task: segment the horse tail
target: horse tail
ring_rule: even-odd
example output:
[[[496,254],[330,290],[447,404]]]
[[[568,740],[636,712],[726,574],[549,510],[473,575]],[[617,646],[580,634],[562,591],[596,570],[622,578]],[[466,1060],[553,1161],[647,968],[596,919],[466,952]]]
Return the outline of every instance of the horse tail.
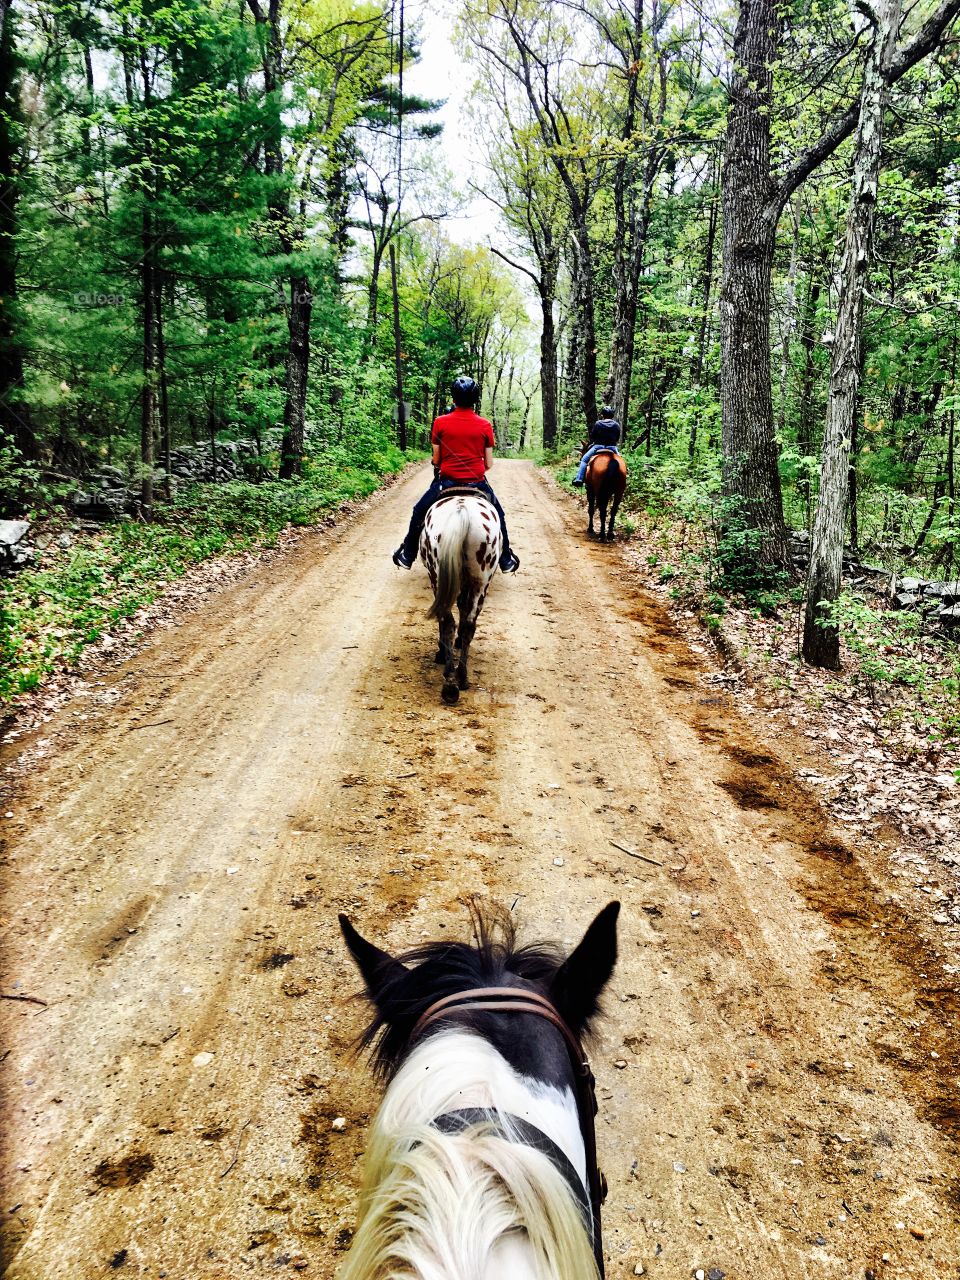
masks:
[[[437,619],[450,612],[460,593],[461,586],[463,547],[471,525],[470,511],[467,503],[461,501],[442,530],[442,535],[439,539],[437,577],[434,600],[428,612],[428,617]]]

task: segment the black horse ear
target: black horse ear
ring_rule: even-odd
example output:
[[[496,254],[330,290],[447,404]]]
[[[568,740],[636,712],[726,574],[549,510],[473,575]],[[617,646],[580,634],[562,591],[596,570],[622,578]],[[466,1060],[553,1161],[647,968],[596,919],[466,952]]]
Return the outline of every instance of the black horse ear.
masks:
[[[611,975],[617,959],[617,920],[621,904],[614,900],[600,912],[590,925],[581,941],[559,969],[552,983],[550,993],[552,1001],[569,1026],[578,1034],[585,1029],[598,1010],[599,997]]]
[[[408,973],[407,969],[397,960],[362,937],[342,912],[338,917],[345,941],[359,969],[371,1000],[380,1007],[381,998],[386,988]]]

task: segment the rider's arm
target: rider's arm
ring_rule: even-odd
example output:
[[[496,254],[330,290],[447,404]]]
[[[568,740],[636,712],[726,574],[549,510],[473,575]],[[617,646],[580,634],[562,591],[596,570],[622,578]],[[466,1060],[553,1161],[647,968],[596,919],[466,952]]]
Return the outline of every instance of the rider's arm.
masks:
[[[485,446],[484,451],[484,465],[486,472],[493,466],[493,448],[490,446]]]
[[[432,446],[432,464],[435,468],[440,466],[440,444],[435,442]]]

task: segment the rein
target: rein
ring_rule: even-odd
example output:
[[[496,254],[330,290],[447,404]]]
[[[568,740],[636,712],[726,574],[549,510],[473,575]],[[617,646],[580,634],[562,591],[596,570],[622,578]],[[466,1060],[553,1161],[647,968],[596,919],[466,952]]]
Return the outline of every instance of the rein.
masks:
[[[597,1161],[595,1118],[598,1109],[595,1094],[595,1079],[580,1040],[560,1015],[550,1000],[536,992],[509,987],[486,987],[465,990],[438,1000],[423,1013],[415,1025],[409,1041],[411,1045],[431,1026],[442,1020],[456,1020],[477,1011],[523,1013],[541,1017],[552,1024],[563,1036],[574,1075],[579,1123],[584,1141],[594,1255],[601,1280],[605,1275],[601,1231],[601,1206],[606,1196],[606,1183]]]

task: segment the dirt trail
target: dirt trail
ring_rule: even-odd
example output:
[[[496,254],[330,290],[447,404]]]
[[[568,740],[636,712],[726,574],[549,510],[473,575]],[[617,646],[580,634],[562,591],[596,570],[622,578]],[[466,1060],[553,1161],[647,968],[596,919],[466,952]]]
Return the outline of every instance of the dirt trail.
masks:
[[[614,896],[623,900],[621,958],[594,1058],[600,1093],[599,1147],[611,1191],[604,1218],[611,1278],[631,1276],[640,1259],[651,1277],[860,1277],[941,1280],[960,1275],[960,1003],[919,934],[906,928],[862,851],[836,840],[785,760],[763,744],[655,603],[635,589],[616,549],[586,544],[579,520],[527,463],[498,463],[494,475],[524,567],[514,579],[496,578],[474,643],[474,687],[455,709],[441,706],[425,573],[397,571],[388,560],[424,476],[402,482],[352,525],[248,576],[128,665],[100,697],[72,705],[49,727],[58,747],[25,784],[6,821],[3,993],[46,1001],[3,1000],[6,1093],[2,1215],[8,1276],[17,1280],[129,1275],[198,1280],[297,1273],[329,1278],[351,1234],[359,1152],[377,1092],[346,1051],[364,1016],[335,923],[340,909],[395,948],[466,927],[460,896],[477,889],[515,906],[530,935],[573,941],[593,912]],[[611,840],[664,865],[632,858]]]

